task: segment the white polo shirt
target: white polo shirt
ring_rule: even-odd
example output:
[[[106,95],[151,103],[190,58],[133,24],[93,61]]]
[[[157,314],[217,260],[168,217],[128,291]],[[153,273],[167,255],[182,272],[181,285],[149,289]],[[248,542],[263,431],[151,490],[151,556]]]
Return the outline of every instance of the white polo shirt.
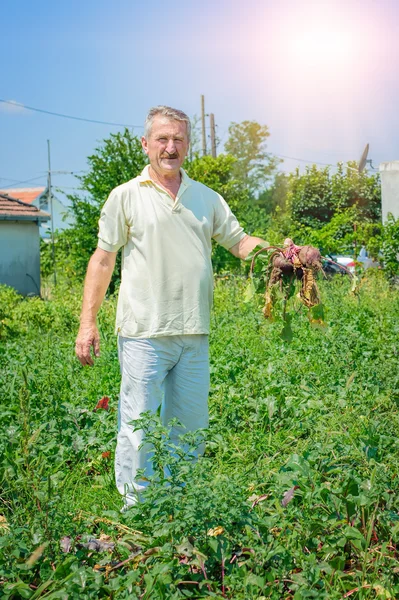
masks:
[[[245,233],[223,198],[206,186],[189,178],[181,168],[182,181],[175,201],[165,190],[151,179],[148,165],[139,176],[113,190],[103,207],[99,223],[98,247],[106,251],[115,252],[122,248],[122,273],[116,317],[116,332],[123,337],[142,338],[190,334],[208,334],[213,296],[213,276],[211,260],[212,238],[229,250],[244,237]]]

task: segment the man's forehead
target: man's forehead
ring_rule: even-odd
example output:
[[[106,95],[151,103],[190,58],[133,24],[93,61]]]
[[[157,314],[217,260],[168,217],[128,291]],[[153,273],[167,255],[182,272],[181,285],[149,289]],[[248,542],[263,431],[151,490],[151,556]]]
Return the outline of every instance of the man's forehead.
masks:
[[[185,121],[181,121],[162,116],[156,116],[153,121],[151,129],[152,134],[161,132],[165,133],[170,132],[182,132],[187,133],[187,125]]]

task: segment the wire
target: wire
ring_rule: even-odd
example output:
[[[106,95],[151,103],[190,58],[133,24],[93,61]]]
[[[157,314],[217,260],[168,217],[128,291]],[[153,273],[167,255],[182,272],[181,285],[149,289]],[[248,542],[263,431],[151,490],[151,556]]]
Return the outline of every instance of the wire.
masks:
[[[16,183],[18,183],[18,180],[12,179],[14,178],[0,177],[0,180],[5,180],[10,181]]]
[[[90,119],[68,115],[47,110],[28,106],[24,104],[12,101],[5,100],[0,98],[0,102],[13,106],[16,106],[24,108],[28,110],[46,114],[59,117],[98,124],[108,125],[117,127],[140,128],[144,127],[141,125],[135,125],[123,123],[117,123],[105,121]],[[273,153],[268,153],[274,156],[280,158],[302,162],[309,164],[315,164],[323,166],[329,166],[334,167],[337,165],[315,161]],[[224,133],[219,140],[219,144],[221,144],[227,132]],[[205,128],[209,130],[209,127]],[[10,185],[5,187],[11,187]]]
[[[4,189],[12,188],[15,186],[13,185],[19,184],[26,183],[40,179],[46,178],[45,177],[45,175],[41,175],[36,177],[21,181],[15,181],[14,179],[14,183],[4,186],[1,188]]]
[[[76,187],[64,186],[54,185],[55,190],[56,189],[63,190],[74,190],[83,192],[86,191],[81,188]]]
[[[4,186],[1,186],[1,189],[6,189],[14,187],[14,186],[19,184],[26,183],[42,178],[44,179],[46,177],[46,174],[41,175],[27,180],[22,180],[22,181],[9,178],[0,177],[0,180],[6,180],[14,182],[12,184],[8,184]],[[76,176],[79,174],[83,173],[87,173],[89,171],[80,170],[82,171],[70,171],[63,173],[65,172],[54,172],[52,173],[52,177],[60,175],[71,175]],[[79,189],[77,188],[70,188],[73,189]]]
[[[144,127],[140,125],[135,125],[123,123],[117,123],[105,121],[90,119],[68,115],[47,110],[33,107],[20,103],[12,101],[6,100],[0,98],[0,102],[13,106],[21,107],[28,110],[32,111],[46,114],[59,117],[64,118],[87,122],[98,124],[102,124],[107,125],[118,127],[139,128]]]
[[[330,163],[324,163],[315,161],[311,161],[304,159],[282,155],[274,153],[269,153],[272,155],[281,158],[303,162],[310,164],[316,164],[324,166],[329,166],[334,167],[337,166]]]

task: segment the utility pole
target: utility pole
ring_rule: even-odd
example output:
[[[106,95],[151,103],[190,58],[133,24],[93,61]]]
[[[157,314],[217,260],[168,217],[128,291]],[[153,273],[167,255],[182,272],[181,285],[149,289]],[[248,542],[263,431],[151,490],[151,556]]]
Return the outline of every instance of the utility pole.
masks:
[[[210,115],[210,126],[211,146],[211,153],[213,158],[216,158],[217,154],[216,153],[216,145],[215,124],[214,115],[212,112]]]
[[[202,133],[202,153],[204,157],[207,153],[206,142],[205,119],[205,104],[204,95],[201,95],[201,113]]]
[[[47,140],[48,152],[48,185],[47,183],[48,191],[48,198],[50,206],[51,224],[51,232],[52,254],[53,263],[54,279],[54,285],[56,286],[57,281],[56,278],[55,250],[54,235],[54,223],[53,204],[51,184],[51,170],[50,147],[50,140]]]

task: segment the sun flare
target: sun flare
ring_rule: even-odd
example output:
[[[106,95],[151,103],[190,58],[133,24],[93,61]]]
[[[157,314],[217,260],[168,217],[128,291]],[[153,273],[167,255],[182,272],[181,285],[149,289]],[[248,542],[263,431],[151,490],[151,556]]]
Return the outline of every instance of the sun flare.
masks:
[[[330,67],[342,67],[345,63],[349,63],[353,54],[354,43],[350,36],[345,32],[324,27],[315,28],[303,31],[293,36],[291,49],[293,56],[300,63],[307,66],[313,66],[324,65]]]

